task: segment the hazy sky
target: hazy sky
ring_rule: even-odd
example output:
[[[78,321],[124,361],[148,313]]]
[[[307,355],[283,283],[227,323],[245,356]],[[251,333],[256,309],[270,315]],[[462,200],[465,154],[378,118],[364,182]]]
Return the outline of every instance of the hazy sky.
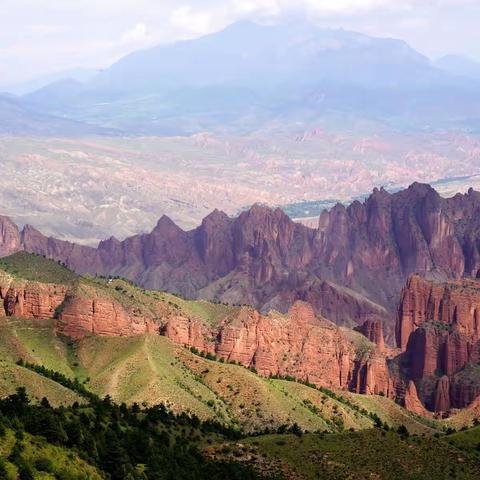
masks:
[[[79,67],[105,67],[129,52],[157,44],[193,37],[218,30],[238,19],[248,19],[264,22],[277,22],[282,20],[306,17],[324,26],[341,27],[379,36],[390,36],[404,39],[421,52],[433,57],[449,53],[458,53],[480,60],[480,36],[478,24],[480,17],[480,0],[194,0],[47,0],[0,0],[0,85],[5,85],[47,73]]]

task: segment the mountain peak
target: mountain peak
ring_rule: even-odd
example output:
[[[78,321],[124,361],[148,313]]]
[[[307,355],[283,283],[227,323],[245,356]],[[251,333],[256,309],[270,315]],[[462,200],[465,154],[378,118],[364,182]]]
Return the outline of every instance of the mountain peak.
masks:
[[[226,222],[231,220],[229,216],[224,212],[216,208],[202,220],[202,225],[207,224],[205,223],[212,224],[222,224]]]
[[[152,232],[152,233],[159,234],[163,234],[163,233],[176,231],[177,232],[183,232],[183,231],[171,218],[164,214],[164,215],[161,216]]]

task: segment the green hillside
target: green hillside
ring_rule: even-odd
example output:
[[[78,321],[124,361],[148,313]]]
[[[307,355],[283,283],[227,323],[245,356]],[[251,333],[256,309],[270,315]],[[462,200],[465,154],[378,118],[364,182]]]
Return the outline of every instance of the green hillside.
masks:
[[[15,480],[183,480],[221,480],[228,478],[239,480],[254,480],[259,477],[252,468],[232,461],[207,460],[199,450],[206,445],[239,438],[238,433],[215,422],[201,423],[198,418],[182,415],[176,416],[162,406],[142,409],[137,405],[131,407],[116,404],[108,398],[102,399],[91,395],[87,403],[67,407],[53,408],[46,399],[34,404],[21,387],[16,393],[0,400],[0,478]]]
[[[473,452],[476,456],[480,463],[480,426],[477,420],[477,424],[475,427],[457,432],[452,434],[445,437],[446,441],[452,445],[464,451]]]
[[[48,260],[41,256],[21,251],[14,254],[8,257],[0,258],[0,269],[15,278],[20,278],[26,280],[46,283],[61,284],[70,284],[78,279],[78,275],[67,268],[56,262]]]
[[[43,437],[23,433],[20,440],[11,429],[6,429],[0,437],[0,478],[7,480],[14,480],[26,478],[32,478],[36,480],[54,480],[58,479],[73,480],[102,480],[106,477],[98,471],[95,467],[82,460],[76,452],[47,442]]]
[[[61,373],[70,378],[88,379],[87,387],[100,396],[109,395],[118,402],[135,403],[152,405],[163,403],[176,412],[188,412],[205,419],[218,419],[228,424],[238,425],[249,431],[296,423],[306,430],[313,431],[321,430],[336,431],[346,428],[367,428],[373,426],[373,420],[355,409],[314,389],[297,383],[263,378],[240,366],[208,360],[174,344],[165,337],[145,335],[129,337],[105,337],[93,336],[75,344],[70,344],[56,336],[51,322],[40,323],[8,318],[0,320],[0,349],[3,360],[0,364],[0,392],[12,393],[16,386],[26,386],[30,394],[36,398],[46,396],[56,403],[58,398],[67,403],[77,400],[76,395],[64,395],[60,386],[14,363],[20,358]]]
[[[447,420],[422,419],[383,396],[367,396],[344,392],[335,392],[304,383],[277,378],[264,378],[241,366],[220,361],[209,355],[174,344],[168,338],[157,335],[114,337],[90,336],[76,342],[55,333],[55,320],[33,320],[0,316],[0,478],[73,480],[105,478],[134,480],[198,478],[267,479],[377,479],[381,480],[447,478],[466,479],[477,478],[479,472],[479,427],[452,434],[452,429],[472,425],[478,413],[476,408],[468,409]],[[20,253],[0,260],[0,276],[12,283],[36,282],[66,285],[71,295],[110,297],[130,311],[160,321],[165,314],[175,313],[198,318],[211,326],[236,313],[239,307],[183,299],[171,294],[141,289],[124,280],[78,276],[56,263],[37,256]],[[375,347],[366,338],[356,332],[344,330],[361,355]],[[22,403],[16,391],[24,386],[31,402]]]
[[[279,435],[268,435],[247,439],[225,445],[224,444],[206,449],[211,458],[226,460],[234,458],[247,464],[255,464],[258,470],[277,479],[316,480],[320,479],[337,480],[360,480],[371,479],[392,480],[475,479],[480,475],[480,464],[470,450],[463,451],[443,440],[434,437],[414,436],[403,436],[391,431],[387,432],[377,429],[333,434]]]
[[[237,425],[247,431],[257,431],[296,423],[305,431],[337,431],[370,428],[374,422],[369,413],[375,413],[384,421],[394,426],[404,424],[414,432],[424,433],[433,432],[433,427],[424,423],[389,400],[379,397],[352,396],[345,392],[337,398],[308,386],[289,381],[263,378],[243,367],[203,358],[161,336],[143,335],[128,337],[107,337],[93,336],[76,343],[57,337],[52,321],[32,321],[4,317],[0,322],[0,393],[9,394],[18,386],[24,386],[35,399],[46,395],[54,404],[75,402],[75,394],[64,395],[62,387],[46,379],[39,379],[37,374],[14,364],[20,359],[61,373],[70,379],[77,378],[99,396],[110,395],[115,401],[151,405],[163,403],[175,412],[186,412],[194,414],[203,419],[216,419],[228,424]],[[388,413],[390,408],[396,414]]]

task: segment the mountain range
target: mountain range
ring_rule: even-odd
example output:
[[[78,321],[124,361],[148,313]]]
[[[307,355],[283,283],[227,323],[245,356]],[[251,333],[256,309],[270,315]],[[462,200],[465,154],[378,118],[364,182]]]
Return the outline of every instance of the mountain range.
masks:
[[[234,328],[230,331],[190,319],[168,322],[162,313],[163,323],[155,328],[157,315],[133,321],[116,307],[81,301],[77,302],[56,287],[53,306],[46,307],[51,313],[63,304],[58,329],[68,336],[81,339],[85,332],[124,335],[161,329],[176,342],[226,357],[234,358],[266,375],[280,373],[299,377],[336,388],[350,388],[355,391],[380,393],[403,402],[418,413],[425,413],[425,408],[438,412],[464,407],[473,402],[480,392],[480,384],[475,380],[480,352],[480,299],[478,295],[480,193],[473,191],[444,200],[427,184],[413,184],[407,189],[394,194],[377,189],[363,204],[357,201],[348,207],[338,205],[320,216],[318,228],[310,228],[294,222],[281,211],[257,205],[233,218],[215,210],[195,230],[183,231],[164,215],[150,234],[139,235],[120,241],[113,237],[92,248],[46,237],[28,224],[21,230],[5,216],[1,218],[0,254],[6,256],[23,249],[58,261],[83,274],[119,275],[147,288],[168,291],[193,299],[206,299],[231,305],[252,305],[268,317],[246,310],[234,317],[224,314]],[[355,327],[377,346],[378,353],[357,365],[340,339],[331,339],[336,367],[328,366],[329,376],[321,372],[332,359],[330,352],[318,363],[320,353],[325,346],[326,334],[311,333],[317,314],[341,326]],[[7,315],[20,316],[27,310],[33,312],[44,307],[25,305],[31,294],[5,289],[2,294]],[[299,352],[293,365],[280,367],[279,359],[284,351]],[[289,315],[290,321],[284,325],[268,315],[272,311]],[[385,340],[388,345],[397,344],[398,351],[385,349]],[[308,307],[298,307],[298,301],[307,302]],[[315,343],[319,337],[323,338],[322,348]]]
[[[478,236],[480,203],[480,193],[472,190],[445,200],[431,186],[415,183],[405,190],[392,194],[377,188],[364,203],[356,201],[347,207],[339,204],[332,209],[321,214],[317,228],[311,228],[293,221],[281,210],[255,205],[234,219],[215,209],[196,229],[184,231],[163,215],[151,233],[132,236],[122,241],[112,237],[103,241],[95,248],[46,237],[33,227],[26,225],[21,232],[6,216],[2,218],[0,250],[4,256],[22,249],[60,261],[81,274],[121,275],[147,288],[167,290],[187,297],[252,305],[264,311],[273,308],[284,313],[297,299],[311,303],[317,312],[338,323],[353,326],[372,318],[387,318],[387,335],[391,338],[398,294],[410,274],[419,273],[445,280],[477,276],[480,269]]]
[[[480,413],[480,284],[478,262],[480,193],[473,191],[445,199],[427,184],[415,184],[393,195],[378,189],[365,201],[323,212],[315,229],[294,222],[281,211],[257,205],[233,218],[215,210],[195,230],[183,231],[164,215],[152,232],[118,241],[113,237],[92,248],[47,237],[27,224],[21,231],[9,218],[0,216],[0,473],[15,480],[21,472],[48,472],[64,478],[105,478],[112,471],[119,479],[148,467],[149,477],[159,467],[167,478],[190,478],[171,458],[189,458],[189,467],[204,472],[215,465],[218,479],[228,470],[240,478],[314,479],[320,476],[362,478],[372,471],[382,478],[431,478],[432,472],[448,469],[457,478],[476,478],[479,457],[475,449]],[[155,466],[151,449],[142,457],[129,442],[150,442],[166,444],[154,457],[164,457],[162,467]],[[123,452],[120,467],[109,461],[116,450]],[[371,452],[359,467],[358,450]],[[441,451],[442,460],[433,459]]]
[[[85,82],[79,82],[66,77],[20,98],[25,106],[58,116],[134,134],[189,134],[207,130],[216,132],[243,133],[259,130],[274,130],[303,131],[322,122],[353,125],[367,121],[387,124],[395,128],[432,127],[465,127],[478,121],[479,115],[477,107],[480,93],[477,76],[471,74],[473,70],[446,59],[435,64],[402,41],[385,38],[375,38],[349,31],[325,29],[306,23],[283,25],[260,25],[249,22],[237,22],[219,32],[195,39],[135,52],[126,56]]]

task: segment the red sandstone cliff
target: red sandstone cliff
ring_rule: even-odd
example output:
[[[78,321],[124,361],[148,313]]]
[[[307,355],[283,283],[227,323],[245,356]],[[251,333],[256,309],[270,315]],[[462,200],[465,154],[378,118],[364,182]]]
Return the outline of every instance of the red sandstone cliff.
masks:
[[[475,370],[480,358],[480,281],[468,279],[440,283],[426,280],[414,274],[408,281],[402,292],[398,312],[396,332],[398,345],[403,350],[408,366],[405,370],[406,376],[417,383],[419,395],[424,404],[438,412],[443,412],[453,408],[463,408],[473,401],[480,393],[480,387]]]
[[[84,286],[80,294],[77,286],[49,284],[23,280],[14,280],[5,275],[0,280],[0,299],[2,303],[0,314],[9,317],[13,317],[43,320],[56,319],[56,332],[75,339],[80,339],[90,334],[95,334],[113,336],[132,335],[140,333],[158,332],[159,327],[157,318],[141,316],[125,308],[117,301],[107,295],[98,293],[92,288],[86,290]]]
[[[379,350],[383,352],[385,350],[385,346],[383,328],[383,322],[379,320],[367,320],[360,326],[355,328],[355,330],[361,333],[371,341],[371,342],[376,344]]]
[[[414,382],[411,380],[409,380],[404,399],[404,405],[406,409],[418,415],[425,417],[433,417],[432,413],[427,410],[420,400],[418,396],[416,387]]]
[[[286,315],[272,312],[266,316],[251,308],[243,307],[235,314],[227,317],[215,328],[209,328],[195,320],[171,316],[161,332],[176,342],[210,352],[228,361],[236,361],[247,367],[253,367],[263,376],[274,375],[289,376],[310,381],[317,385],[340,389],[351,389],[360,393],[394,395],[384,355],[378,349],[360,358],[353,343],[332,323],[316,316],[312,307],[304,302],[296,302]]]

